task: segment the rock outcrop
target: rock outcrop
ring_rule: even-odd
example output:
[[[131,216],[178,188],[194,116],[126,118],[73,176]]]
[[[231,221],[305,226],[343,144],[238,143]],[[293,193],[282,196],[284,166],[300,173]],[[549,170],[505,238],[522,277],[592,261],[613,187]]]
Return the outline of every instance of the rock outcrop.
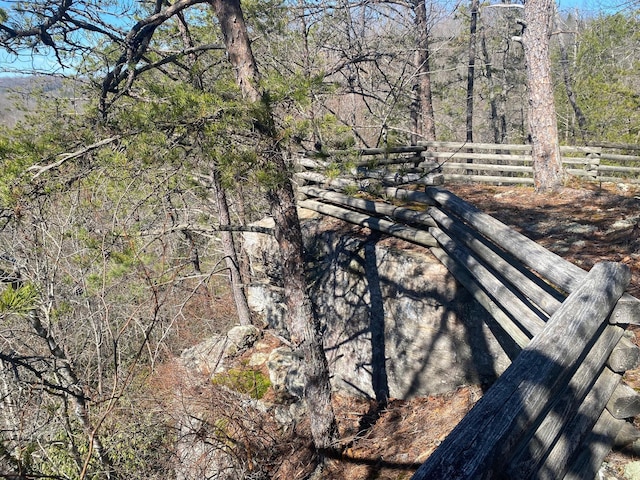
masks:
[[[312,298],[324,329],[324,343],[331,370],[334,388],[372,398],[408,398],[450,391],[463,384],[491,381],[508,366],[509,360],[485,322],[490,320],[489,316],[453,278],[442,264],[426,249],[401,241],[385,238],[379,233],[354,227],[332,219],[309,216],[303,222]],[[258,280],[249,289],[249,304],[268,326],[286,337],[286,331],[283,319],[285,308],[281,301],[277,251],[274,239],[265,235],[250,233],[246,235],[245,246],[250,257],[253,273]],[[269,219],[261,222],[268,227]]]

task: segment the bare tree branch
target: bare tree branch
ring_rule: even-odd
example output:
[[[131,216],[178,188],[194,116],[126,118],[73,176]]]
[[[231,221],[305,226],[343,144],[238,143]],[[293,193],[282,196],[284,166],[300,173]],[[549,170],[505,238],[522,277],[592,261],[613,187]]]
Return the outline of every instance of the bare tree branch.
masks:
[[[92,151],[115,142],[122,138],[120,134],[112,137],[105,139],[85,147],[75,152],[62,154],[60,155],[58,160],[50,164],[42,166],[40,165],[34,165],[28,168],[27,171],[36,171],[32,177],[32,180],[34,180],[47,171],[58,168],[67,161],[73,159],[80,157]]]

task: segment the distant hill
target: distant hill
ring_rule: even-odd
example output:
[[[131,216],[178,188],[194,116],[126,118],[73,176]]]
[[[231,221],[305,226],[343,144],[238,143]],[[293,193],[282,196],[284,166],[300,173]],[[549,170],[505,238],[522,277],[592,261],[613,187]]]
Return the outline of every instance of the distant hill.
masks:
[[[22,119],[28,111],[32,111],[36,108],[38,96],[43,93],[49,96],[64,95],[63,81],[61,78],[46,76],[30,76],[28,77],[0,77],[0,124],[12,126]]]

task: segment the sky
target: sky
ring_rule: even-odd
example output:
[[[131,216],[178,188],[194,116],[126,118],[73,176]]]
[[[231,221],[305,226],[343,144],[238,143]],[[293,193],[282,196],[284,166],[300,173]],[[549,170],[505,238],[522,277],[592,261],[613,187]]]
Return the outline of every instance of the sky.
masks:
[[[620,8],[620,4],[624,2],[624,0],[556,0],[558,7],[561,12],[577,9],[584,13],[595,14],[602,12],[608,12],[612,13],[618,11]]]
[[[0,48],[0,77],[7,77],[30,73],[35,69],[49,73],[56,73],[60,74],[65,73],[58,65],[49,48],[43,48],[39,54],[31,51],[23,53],[17,57],[14,55]],[[556,0],[560,11],[567,12],[574,10],[578,10],[585,16],[594,16],[602,12],[613,13],[620,10],[620,4],[628,0]],[[15,3],[15,0],[0,0],[0,9],[9,10],[9,6]]]

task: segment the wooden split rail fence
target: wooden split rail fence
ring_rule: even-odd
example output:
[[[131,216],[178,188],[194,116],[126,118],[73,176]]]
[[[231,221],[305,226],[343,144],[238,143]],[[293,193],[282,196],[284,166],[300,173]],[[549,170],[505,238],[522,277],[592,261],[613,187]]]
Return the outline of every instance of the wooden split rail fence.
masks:
[[[604,458],[614,444],[629,444],[640,436],[628,419],[640,414],[640,395],[621,381],[623,373],[639,364],[640,351],[625,334],[625,326],[640,323],[640,301],[624,292],[630,280],[629,269],[624,265],[605,262],[596,265],[587,273],[440,187],[427,187],[425,193],[388,187],[381,193],[396,201],[425,204],[428,208],[422,211],[354,197],[325,188],[331,184],[344,186],[344,181],[332,180],[322,186],[306,185],[298,189],[307,198],[298,203],[302,207],[390,234],[427,247],[490,313],[495,324],[490,326],[513,360],[510,366],[414,475],[413,479],[583,479],[594,478]]]
[[[430,173],[441,173],[445,182],[468,181],[499,184],[533,184],[533,173],[531,145],[471,143],[461,142],[434,142],[421,142],[417,145],[382,148],[369,148],[351,151],[331,151],[326,154],[305,154],[298,159],[299,164],[306,167],[335,169],[346,168],[351,176],[360,179],[376,179],[388,184],[409,183],[413,181],[424,183],[424,177]],[[640,156],[617,153],[639,147],[618,145],[609,148],[598,146],[560,146],[562,161],[566,172],[573,176],[597,182],[640,183]]]

